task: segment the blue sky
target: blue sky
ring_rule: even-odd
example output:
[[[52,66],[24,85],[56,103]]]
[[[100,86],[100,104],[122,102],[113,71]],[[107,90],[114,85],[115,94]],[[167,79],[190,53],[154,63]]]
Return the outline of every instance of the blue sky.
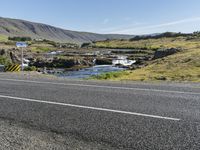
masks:
[[[13,0],[2,0],[0,7],[0,16],[3,17],[22,19],[31,21],[44,23],[71,30],[84,31],[100,33],[108,33],[131,34],[142,34],[157,33],[169,31],[176,32],[191,32],[195,31],[200,30],[200,0],[19,0],[21,1]]]

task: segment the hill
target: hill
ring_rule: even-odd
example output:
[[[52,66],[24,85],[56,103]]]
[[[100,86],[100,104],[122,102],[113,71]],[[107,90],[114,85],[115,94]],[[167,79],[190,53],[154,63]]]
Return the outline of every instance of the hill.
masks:
[[[124,48],[122,47],[131,48],[140,48],[149,50],[153,50],[157,51],[159,49],[163,49],[176,48],[181,49],[181,51],[172,55],[163,58],[152,60],[148,62],[147,66],[143,67],[139,69],[104,74],[94,77],[95,79],[106,80],[122,80],[145,81],[157,81],[161,80],[170,81],[189,81],[200,82],[200,39],[199,34],[197,35],[194,34],[186,37],[186,36],[165,38],[153,39],[147,39],[135,41],[130,40],[120,41],[119,40],[99,42],[96,43],[96,47],[107,47],[114,48],[112,47]]]
[[[86,42],[99,41],[109,39],[129,39],[135,37],[132,35],[127,35],[107,34],[98,34],[86,32],[78,32],[74,31],[66,30],[48,25],[39,23],[34,23],[29,21],[14,19],[4,18],[0,17],[0,33],[1,37],[10,36],[10,37],[17,36],[26,36],[30,37],[34,39],[40,39],[38,38],[45,39],[64,43],[68,42],[75,43],[82,43]]]

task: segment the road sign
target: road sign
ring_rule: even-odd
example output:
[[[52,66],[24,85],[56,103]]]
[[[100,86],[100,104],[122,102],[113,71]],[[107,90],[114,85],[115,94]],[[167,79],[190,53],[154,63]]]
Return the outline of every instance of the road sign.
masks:
[[[24,67],[23,58],[24,60],[23,55],[23,48],[25,48],[29,45],[25,42],[17,42],[16,45],[18,48],[21,48],[21,69],[23,72],[24,69]]]
[[[28,46],[26,42],[17,42],[16,45],[18,48],[24,48]]]

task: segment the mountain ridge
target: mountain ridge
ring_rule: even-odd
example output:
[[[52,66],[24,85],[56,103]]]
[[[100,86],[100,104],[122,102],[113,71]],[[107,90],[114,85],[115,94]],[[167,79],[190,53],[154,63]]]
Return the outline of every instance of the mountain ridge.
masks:
[[[28,36],[34,39],[40,38],[54,41],[64,43],[70,42],[75,43],[83,43],[87,42],[100,41],[108,39],[129,39],[134,37],[134,35],[113,34],[102,34],[87,32],[74,31],[52,26],[53,25],[48,25],[43,23],[39,23],[18,19],[13,19],[0,17],[0,34],[2,35],[14,37],[12,36]]]

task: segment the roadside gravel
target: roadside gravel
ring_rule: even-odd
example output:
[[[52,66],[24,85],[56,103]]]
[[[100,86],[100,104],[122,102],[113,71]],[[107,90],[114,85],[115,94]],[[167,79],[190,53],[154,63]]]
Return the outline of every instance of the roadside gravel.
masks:
[[[105,146],[107,145],[93,143],[84,141],[80,141],[80,140],[74,137],[68,136],[59,135],[59,134],[46,131],[41,131],[33,127],[31,127],[23,123],[19,123],[12,120],[10,120],[0,119],[0,149],[3,150],[88,150],[93,149],[91,150],[100,149],[112,149],[112,148]]]

